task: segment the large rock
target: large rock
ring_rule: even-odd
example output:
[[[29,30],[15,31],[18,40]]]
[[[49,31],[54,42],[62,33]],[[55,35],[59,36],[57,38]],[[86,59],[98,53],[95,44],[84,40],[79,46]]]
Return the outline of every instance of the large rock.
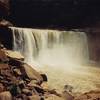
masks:
[[[42,76],[43,80],[43,81],[47,82],[48,80],[47,75],[46,74],[41,72],[40,75]]]
[[[22,53],[16,52],[18,51],[5,50],[5,53],[6,55],[9,59],[9,65],[15,66],[19,67],[23,64],[24,58],[21,54]]]
[[[43,80],[40,74],[34,69],[29,65],[28,64],[24,64],[23,66],[25,70],[26,75],[32,80],[36,80],[40,82],[44,81]]]
[[[24,60],[24,58],[21,53],[20,53],[16,51],[7,50],[5,51],[7,56],[10,58],[18,60]]]
[[[9,91],[5,91],[5,92],[0,93],[0,100],[12,100],[12,96],[10,92]]]

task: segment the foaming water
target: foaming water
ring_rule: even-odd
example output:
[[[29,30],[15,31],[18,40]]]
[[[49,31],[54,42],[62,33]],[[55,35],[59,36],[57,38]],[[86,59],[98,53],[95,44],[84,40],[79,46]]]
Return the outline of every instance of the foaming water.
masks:
[[[83,32],[66,31],[50,30],[29,29],[25,28],[19,28],[13,27],[11,28],[13,35],[13,49],[22,53],[25,57],[25,62],[33,66],[34,68],[34,65],[36,69],[44,71],[48,75],[49,79],[49,83],[51,86],[56,88],[60,90],[61,89],[63,88],[64,84],[70,84],[74,87],[74,91],[77,92],[82,92],[92,90],[97,88],[96,81],[97,83],[97,78],[99,81],[99,79],[93,71],[91,72],[92,68],[94,70],[94,68],[89,67],[85,67],[86,65],[89,61],[89,55],[88,48],[87,37],[85,33]],[[97,67],[95,70],[97,70],[99,74],[99,71]],[[94,78],[95,75],[95,80]]]
[[[87,42],[87,38],[85,33],[83,32],[64,31],[50,30],[41,30],[35,29],[17,28],[11,28],[13,32],[13,36],[14,42],[13,40],[14,46],[14,50],[16,50],[20,52],[25,56],[25,60],[27,63],[31,63],[35,61],[39,63],[44,65],[56,67],[63,66],[65,67],[69,65],[69,66],[73,66],[85,64],[89,61],[88,47]]]

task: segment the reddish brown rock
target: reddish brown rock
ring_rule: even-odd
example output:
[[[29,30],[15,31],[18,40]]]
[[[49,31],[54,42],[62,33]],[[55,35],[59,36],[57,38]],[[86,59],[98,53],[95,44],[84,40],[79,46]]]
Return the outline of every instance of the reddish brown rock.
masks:
[[[23,55],[16,51],[6,50],[5,50],[6,54],[7,57],[18,60],[24,60],[24,57],[22,56]]]
[[[0,65],[0,70],[4,70],[9,69],[9,68],[8,64],[2,63]]]
[[[44,81],[43,80],[40,74],[39,75],[39,71],[38,73],[34,68],[27,64],[24,64],[23,66],[25,70],[26,75],[32,80],[36,80],[40,82]]]
[[[5,91],[5,92],[0,93],[0,100],[12,100],[12,96],[10,92],[9,91]]]

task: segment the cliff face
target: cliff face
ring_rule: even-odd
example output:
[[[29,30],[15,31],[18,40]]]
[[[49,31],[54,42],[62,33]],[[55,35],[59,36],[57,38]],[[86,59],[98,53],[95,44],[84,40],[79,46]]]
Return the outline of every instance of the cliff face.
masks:
[[[65,28],[67,27],[72,28],[76,28],[88,26],[92,26],[96,21],[100,20],[100,12],[99,14],[100,8],[100,1],[98,0],[12,0],[11,5],[11,20],[19,26],[28,27],[40,27],[45,28],[50,27],[55,28],[53,27],[60,28]]]
[[[7,16],[9,13],[9,0],[0,0],[0,18],[3,17]]]

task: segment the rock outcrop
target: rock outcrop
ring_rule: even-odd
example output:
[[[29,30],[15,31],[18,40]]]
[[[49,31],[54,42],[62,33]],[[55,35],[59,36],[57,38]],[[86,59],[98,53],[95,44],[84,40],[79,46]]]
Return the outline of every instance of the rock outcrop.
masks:
[[[63,100],[63,97],[54,90],[49,89],[47,82],[47,76],[43,73],[39,73],[39,72],[35,70],[33,66],[32,67],[24,62],[24,58],[20,53],[13,51],[5,49],[1,44],[0,46],[0,100],[54,100],[56,99]]]
[[[20,53],[13,51],[8,50],[3,47],[3,45],[0,45],[0,100],[100,100],[100,91],[98,90],[92,91],[82,94],[78,94],[78,96],[72,93],[72,91],[73,87],[69,85],[65,85],[64,90],[62,93],[57,92],[55,89],[50,89],[48,85],[48,79],[46,75],[46,74],[39,72],[34,69],[34,66],[31,67],[31,66],[25,63],[24,62],[24,58]]]

